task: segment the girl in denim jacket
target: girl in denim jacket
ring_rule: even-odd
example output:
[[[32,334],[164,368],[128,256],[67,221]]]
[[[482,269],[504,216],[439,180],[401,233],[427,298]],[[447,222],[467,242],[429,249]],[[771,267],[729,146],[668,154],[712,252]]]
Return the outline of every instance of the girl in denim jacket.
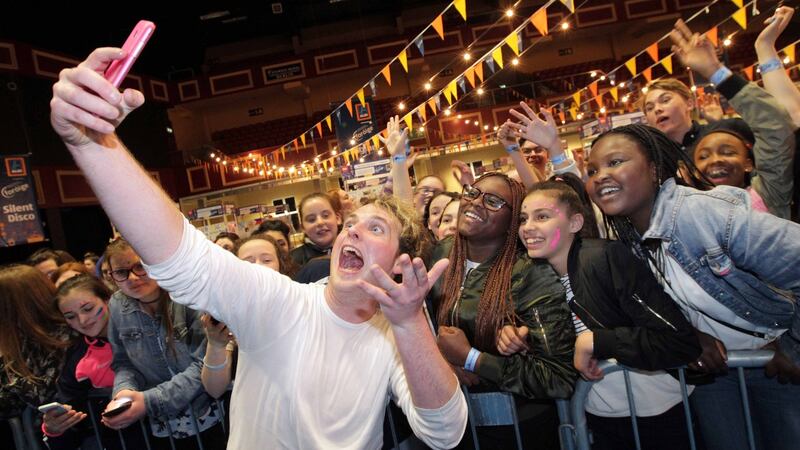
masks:
[[[775,356],[763,370],[745,369],[751,401],[758,448],[794,448],[800,436],[800,387],[779,385],[789,382],[800,384],[800,313],[795,300],[800,290],[800,265],[796,263],[800,250],[800,225],[764,213],[753,211],[746,191],[725,185],[703,192],[686,186],[675,175],[684,164],[692,185],[705,189],[709,183],[695,175],[695,168],[676,143],[656,129],[641,125],[631,125],[617,128],[600,136],[593,144],[588,163],[587,191],[621,241],[647,262],[667,293],[674,298],[697,331],[704,352],[691,368],[719,375],[713,383],[696,387],[692,400],[708,448],[745,449],[747,441],[735,373],[725,375],[726,350],[746,350],[766,347],[775,350]]]
[[[121,239],[110,244],[106,252],[112,277],[121,289],[111,297],[108,337],[113,349],[113,369],[115,373],[113,392],[113,399],[131,398],[132,406],[119,415],[103,418],[103,424],[114,429],[125,428],[147,415],[156,448],[170,448],[169,435],[176,439],[177,448],[195,448],[196,442],[194,425],[190,415],[195,416],[205,448],[220,449],[225,447],[226,440],[219,424],[221,415],[215,404],[203,389],[200,376],[205,345],[205,340],[199,313],[172,302],[169,297],[146,273],[139,257],[126,241]]]

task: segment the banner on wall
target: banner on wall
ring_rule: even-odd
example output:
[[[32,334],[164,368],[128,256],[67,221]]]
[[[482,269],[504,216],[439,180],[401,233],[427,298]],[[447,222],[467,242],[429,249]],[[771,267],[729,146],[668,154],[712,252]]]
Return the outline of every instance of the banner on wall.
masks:
[[[34,188],[29,170],[28,157],[19,155],[3,157],[2,173],[0,177],[0,222],[0,247],[8,247],[30,243],[44,241],[44,234],[39,215]]]
[[[352,148],[366,141],[379,131],[377,127],[374,115],[374,106],[370,97],[365,97],[365,101],[363,104],[359,102],[352,105],[352,115],[344,108],[340,109],[335,116],[335,130],[338,143],[338,150],[341,152]]]

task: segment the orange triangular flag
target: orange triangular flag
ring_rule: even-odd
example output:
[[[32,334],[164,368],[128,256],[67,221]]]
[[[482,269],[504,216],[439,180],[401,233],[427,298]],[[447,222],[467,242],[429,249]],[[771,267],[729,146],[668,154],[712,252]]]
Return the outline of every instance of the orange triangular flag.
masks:
[[[715,26],[709,30],[705,33],[707,37],[712,43],[715,47],[718,47],[719,43],[718,42],[718,28]]]
[[[304,148],[306,145],[306,136],[304,132],[300,137],[301,140]],[[296,151],[298,150],[300,149],[296,149]]]
[[[558,114],[561,121],[563,124],[565,121],[565,112],[563,110],[559,110]]]
[[[598,92],[598,81],[593,81],[588,87],[593,97],[596,97]]]
[[[601,92],[601,94],[595,97],[595,98],[596,103],[597,101],[598,107],[602,108],[603,106],[603,95]]]
[[[609,91],[615,102],[617,102],[619,101],[618,96],[618,87],[614,86],[616,87],[612,87]]]
[[[351,117],[353,115],[352,98],[353,97],[349,98],[345,101],[345,105]]]
[[[432,26],[436,31],[443,41],[445,37],[443,28],[443,24],[442,15],[440,15],[436,17],[431,24]]]
[[[316,130],[317,128],[318,134],[321,138],[322,136],[322,122],[318,122],[316,125]]]
[[[794,43],[784,48],[784,52],[789,58],[791,62],[795,62],[795,45]]]
[[[328,127],[331,132],[333,131],[332,127],[332,123],[331,116],[329,115],[327,116],[326,116],[325,120]]]
[[[517,56],[519,56],[519,41],[518,36],[516,31],[514,31],[507,36],[504,42],[508,45]],[[500,66],[502,69],[502,62],[500,62]],[[502,60],[502,53],[501,58]]]
[[[669,74],[673,74],[672,59],[672,55],[668,55],[668,56],[664,58],[661,62],[662,65]]]
[[[436,115],[436,102],[435,98],[432,98],[428,100],[428,104],[430,107],[434,115],[435,113]]]
[[[425,105],[423,102],[423,104],[419,106],[417,110],[420,116],[423,123],[427,121],[427,114]]]
[[[471,87],[474,88],[475,86],[475,71],[474,67],[470,67],[465,73],[465,77],[466,77]]]
[[[649,67],[642,72],[642,74],[649,84],[650,83],[652,79],[652,68]]]
[[[408,129],[411,130],[412,128],[412,116],[410,112],[402,118],[404,120],[406,124]]]
[[[484,80],[483,68],[483,64],[481,63],[480,63],[475,66],[475,72],[481,82],[485,81]]]
[[[284,161],[285,159],[285,148],[283,147],[281,147],[281,156]]]
[[[538,10],[532,15],[530,19],[532,23],[542,36],[548,35],[547,13],[546,8],[543,7]]]
[[[743,30],[747,30],[747,21],[746,8],[742,7],[733,14],[732,17],[739,25]]]
[[[345,160],[345,164],[349,164],[350,162],[350,160],[351,152],[347,151],[348,152],[343,152],[342,156],[343,156]]]
[[[364,105],[365,103],[365,98],[364,89],[362,88],[357,92],[357,96],[359,101],[361,105]]]
[[[405,71],[408,72],[408,65],[406,49],[404,49],[398,54],[398,58]]]
[[[467,20],[466,9],[466,0],[455,0],[453,3],[456,10],[460,13],[462,17],[465,21]]]
[[[657,62],[659,61],[658,56],[658,43],[655,43],[647,47],[646,51],[651,58],[652,58],[653,62]]]
[[[574,4],[574,0],[561,0],[561,3],[565,5],[570,11],[572,13],[574,13],[575,9]]]
[[[580,104],[581,91],[579,90],[572,96],[575,104],[579,106]]]
[[[636,75],[636,57],[633,57],[625,63],[625,65],[631,73],[633,77],[634,76]]]
[[[753,81],[753,65],[746,67],[743,69],[746,76],[749,81]]]
[[[388,128],[383,130],[379,133],[386,139],[388,139],[388,133],[389,135]]]
[[[382,69],[381,73],[384,77],[388,85],[391,86],[391,71],[390,64],[389,64]]]
[[[499,66],[502,70],[503,66],[502,51],[502,47],[499,47],[492,51],[492,56],[494,60]],[[516,37],[515,33],[514,34]]]

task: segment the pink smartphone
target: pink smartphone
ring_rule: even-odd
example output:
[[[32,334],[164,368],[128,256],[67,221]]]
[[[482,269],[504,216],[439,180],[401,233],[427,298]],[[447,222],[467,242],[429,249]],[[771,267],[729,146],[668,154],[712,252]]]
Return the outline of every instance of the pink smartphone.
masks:
[[[122,49],[125,51],[126,55],[123,59],[113,61],[106,70],[104,74],[105,78],[112,83],[115,87],[119,87],[127,75],[149,39],[155,30],[155,24],[149,21],[141,20],[137,24],[132,31],[123,45]]]

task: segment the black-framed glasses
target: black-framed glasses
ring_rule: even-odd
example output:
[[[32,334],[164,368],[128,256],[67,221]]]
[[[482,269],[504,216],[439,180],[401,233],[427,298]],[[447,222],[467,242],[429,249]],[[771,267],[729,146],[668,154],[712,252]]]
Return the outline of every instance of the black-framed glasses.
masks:
[[[148,275],[143,265],[139,262],[129,268],[125,269],[115,269],[110,271],[111,277],[114,281],[121,282],[128,280],[131,272],[132,272],[139,277],[147,276]]]
[[[505,206],[510,208],[507,201],[495,194],[482,192],[481,190],[469,184],[464,184],[461,197],[471,202],[477,200],[482,196],[482,203],[485,208],[492,211],[498,211]]]

